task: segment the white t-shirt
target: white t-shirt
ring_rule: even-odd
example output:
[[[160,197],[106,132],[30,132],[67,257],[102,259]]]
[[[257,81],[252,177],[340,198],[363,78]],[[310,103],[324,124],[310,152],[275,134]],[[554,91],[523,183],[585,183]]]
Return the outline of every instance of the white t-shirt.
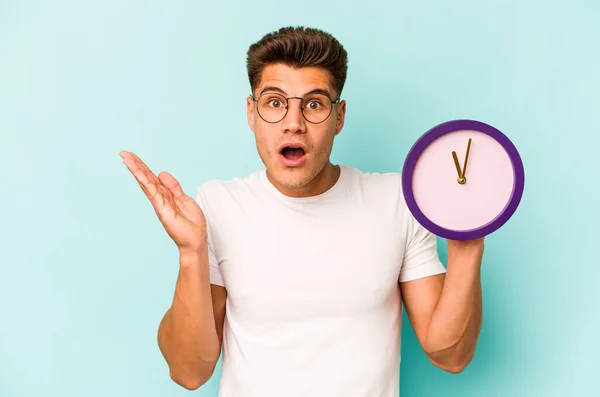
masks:
[[[402,307],[399,283],[446,272],[438,257],[435,237],[416,222],[406,206],[398,173],[365,173],[348,166],[341,166],[341,174],[335,185],[323,194],[307,198],[291,198],[280,193],[268,180],[264,168],[243,178],[207,182],[198,188],[196,200],[204,211],[209,235],[211,283],[224,286],[228,291],[219,397],[399,397],[400,351]]]

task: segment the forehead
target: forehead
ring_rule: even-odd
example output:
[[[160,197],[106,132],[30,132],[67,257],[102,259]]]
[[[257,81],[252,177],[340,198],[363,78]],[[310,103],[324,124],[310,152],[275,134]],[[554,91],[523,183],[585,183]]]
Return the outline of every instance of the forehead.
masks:
[[[276,87],[282,90],[287,94],[293,96],[300,96],[311,90],[318,89],[325,89],[332,97],[334,94],[334,90],[332,86],[332,76],[330,72],[323,68],[315,67],[309,67],[293,68],[289,66],[280,64],[266,66],[262,73],[261,80],[256,89],[256,94],[260,94],[261,90],[266,86]]]

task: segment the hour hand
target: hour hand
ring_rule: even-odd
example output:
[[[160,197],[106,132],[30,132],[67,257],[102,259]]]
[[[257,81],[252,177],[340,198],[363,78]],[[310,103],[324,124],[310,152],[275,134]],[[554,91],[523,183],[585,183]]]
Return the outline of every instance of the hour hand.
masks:
[[[462,184],[463,182],[464,184],[464,179],[456,152],[454,151],[453,150],[452,154],[457,172],[458,176],[458,182]]]

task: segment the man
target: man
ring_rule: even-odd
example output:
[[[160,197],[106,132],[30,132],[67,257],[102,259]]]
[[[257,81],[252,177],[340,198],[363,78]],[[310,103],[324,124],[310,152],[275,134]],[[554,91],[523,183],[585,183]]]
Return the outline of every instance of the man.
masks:
[[[174,298],[158,329],[158,342],[175,382],[190,390],[198,388],[211,377],[222,350],[223,358],[219,396],[270,397],[294,396],[399,397],[400,346],[402,303],[422,348],[434,365],[453,373],[461,372],[473,357],[481,323],[480,268],[484,241],[448,241],[448,261],[446,269],[437,256],[436,237],[420,226],[411,215],[403,199],[400,174],[364,173],[349,166],[331,164],[330,157],[333,141],[343,128],[347,104],[340,98],[346,77],[347,53],[333,36],[317,29],[285,28],[267,35],[249,48],[247,66],[252,93],[247,99],[247,117],[265,168],[229,181],[213,180],[200,186],[194,199],[185,195],[175,178],[164,171],[156,177],[135,154],[122,151],[124,162],[137,179],[180,254],[179,271]]]

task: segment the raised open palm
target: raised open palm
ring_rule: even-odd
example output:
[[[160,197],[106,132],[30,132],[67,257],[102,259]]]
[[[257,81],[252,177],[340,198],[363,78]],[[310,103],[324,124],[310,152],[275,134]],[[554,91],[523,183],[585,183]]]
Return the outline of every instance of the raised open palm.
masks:
[[[120,154],[125,164],[136,179],[151,203],[158,217],[168,234],[179,248],[194,250],[200,249],[205,242],[204,237],[206,233],[206,221],[203,213],[196,201],[185,194],[177,180],[170,174],[162,171],[157,177],[138,156],[131,152],[121,150]]]

